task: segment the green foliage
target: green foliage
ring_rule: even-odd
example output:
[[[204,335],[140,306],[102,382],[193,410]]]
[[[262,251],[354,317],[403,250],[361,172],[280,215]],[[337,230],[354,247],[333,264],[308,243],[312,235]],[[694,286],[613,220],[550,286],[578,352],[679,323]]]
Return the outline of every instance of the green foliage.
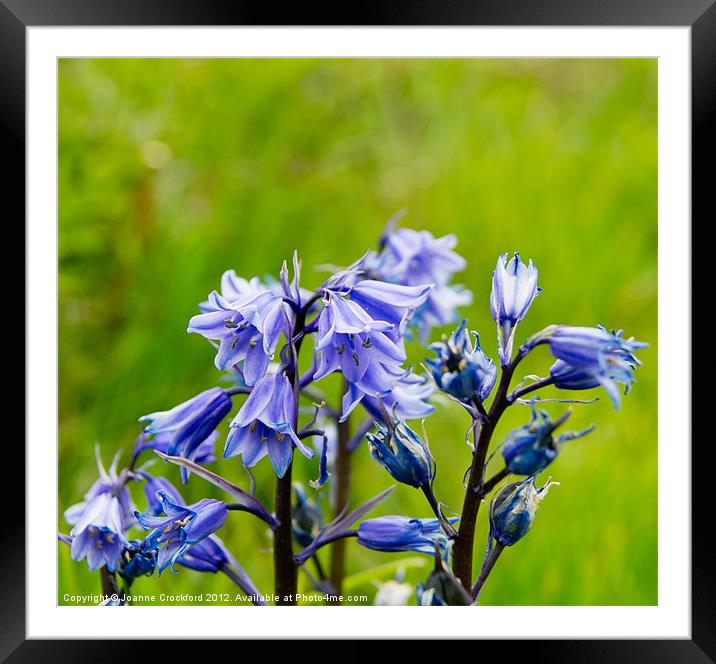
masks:
[[[106,461],[121,445],[125,462],[138,431],[137,416],[174,405],[217,383],[210,344],[185,332],[188,319],[228,267],[245,276],[275,274],[296,247],[304,263],[304,286],[315,287],[326,276],[311,269],[324,263],[347,265],[375,243],[385,221],[399,208],[410,208],[405,225],[456,235],[469,266],[459,279],[475,292],[475,304],[464,311],[489,356],[497,357],[489,306],[490,276],[499,253],[518,250],[537,264],[543,289],[518,333],[518,341],[550,323],[614,326],[649,342],[635,388],[615,414],[602,393],[597,404],[578,407],[569,425],[576,430],[595,421],[597,432],[568,446],[548,471],[562,484],[548,496],[528,537],[504,554],[481,594],[481,604],[656,604],[657,596],[657,60],[374,60],[252,60],[74,59],[59,62],[59,341],[60,395],[58,528],[67,531],[61,512],[80,499],[95,477],[93,444],[99,442]],[[469,463],[465,414],[446,403],[425,423],[438,465],[436,492],[456,512],[462,501],[461,479]],[[247,514],[232,514],[221,534],[263,592],[272,591],[271,541],[265,527]],[[140,593],[236,592],[228,578],[179,568],[179,574],[138,580],[132,590]],[[362,447],[355,455],[353,504],[379,493],[391,480]],[[398,562],[401,557],[364,550],[348,543],[352,590],[375,594],[370,567]],[[59,595],[99,591],[99,575],[70,560],[66,546],[59,545]],[[421,492],[402,485],[375,514],[430,515]],[[267,461],[256,472],[259,499],[272,505],[273,474]],[[515,406],[503,422],[493,445],[529,418],[528,408]],[[182,489],[185,498],[222,497],[217,489],[195,477]],[[239,460],[219,461],[214,468],[245,488],[248,482]],[[545,373],[551,359],[543,348],[525,362],[524,373]],[[482,509],[475,548],[477,571],[486,542],[486,509]],[[298,478],[316,478],[318,464],[298,457]],[[429,567],[415,567],[405,555],[406,580],[423,581]],[[338,401],[339,383],[327,381],[327,394]],[[423,352],[414,344],[409,355],[417,367]],[[176,467],[158,468],[177,483]],[[134,498],[143,509],[141,489]],[[500,467],[496,456],[488,472]]]

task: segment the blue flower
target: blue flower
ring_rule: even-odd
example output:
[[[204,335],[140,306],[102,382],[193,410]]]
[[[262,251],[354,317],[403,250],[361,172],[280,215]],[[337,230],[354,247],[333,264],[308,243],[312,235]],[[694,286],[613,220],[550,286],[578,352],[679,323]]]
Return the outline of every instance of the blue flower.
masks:
[[[384,392],[390,390],[395,382],[394,376],[388,376],[388,382],[382,383],[381,368],[390,368],[401,364],[406,358],[400,331],[409,310],[406,304],[417,300],[415,296],[396,289],[403,288],[393,286],[391,291],[386,289],[392,285],[378,282],[363,281],[346,293],[339,293],[325,288],[323,295],[324,306],[318,319],[318,337],[315,350],[320,354],[313,380],[318,380],[340,369],[348,382],[357,385],[366,384],[365,392]],[[367,306],[372,312],[366,311]]]
[[[434,519],[423,519],[398,516],[384,516],[363,521],[358,527],[358,543],[367,548],[384,552],[406,552],[410,551],[434,555],[436,542],[441,551],[446,551],[448,540],[438,520]]]
[[[466,260],[453,250],[457,243],[456,237],[451,234],[437,239],[427,230],[418,231],[406,228],[396,230],[389,229],[382,239],[383,251],[374,260],[375,265],[373,269],[387,281],[412,286],[433,283],[434,287],[430,292],[425,302],[417,307],[410,321],[411,327],[417,328],[423,341],[427,340],[431,327],[449,324],[457,319],[457,307],[470,304],[472,300],[472,294],[461,286],[450,284],[453,274],[466,268]]]
[[[156,568],[157,560],[157,550],[151,542],[143,541],[133,540],[123,547],[118,573],[124,578],[131,582],[133,580],[141,576],[151,576]]]
[[[248,398],[231,424],[231,429],[226,442],[224,457],[229,458],[240,455],[245,466],[251,467],[267,454],[278,476],[283,477],[292,459],[294,445],[308,458],[312,458],[314,452],[298,438],[296,432],[294,392],[289,380],[284,374],[277,373],[265,376],[256,384]]]
[[[418,435],[403,422],[393,422],[388,414],[384,412],[383,419],[385,427],[376,422],[378,429],[375,433],[370,433],[366,435],[371,456],[377,461],[399,482],[418,488],[429,483],[433,475],[433,461],[427,446]]]
[[[142,527],[151,531],[147,538],[147,546],[159,549],[157,562],[160,574],[169,566],[173,567],[175,562],[193,546],[199,543],[222,526],[228,514],[224,503],[213,499],[203,499],[196,503],[186,506],[174,502],[168,494],[159,490],[158,495],[165,516],[156,516],[150,512],[145,514],[135,512],[135,516]]]
[[[488,397],[495,383],[497,371],[494,361],[487,357],[481,349],[477,333],[473,333],[475,337],[474,348],[465,327],[467,321],[463,321],[450,337],[442,341],[431,344],[430,348],[438,354],[435,359],[428,359],[427,363],[438,386],[441,390],[464,402],[477,398],[482,402]]]
[[[167,432],[161,433],[155,436],[148,435],[143,432],[139,437],[132,456],[136,459],[142,451],[149,449],[156,450],[165,454],[169,454],[169,449],[172,443],[174,436],[173,432]],[[204,465],[216,462],[215,451],[215,445],[219,435],[217,431],[214,431],[193,450],[186,458],[200,465]],[[190,473],[187,469],[181,468],[181,475],[183,482],[186,482]]]
[[[77,562],[86,559],[90,570],[95,570],[106,565],[110,571],[114,571],[118,565],[123,545],[127,542],[124,532],[134,523],[130,494],[123,476],[118,477],[116,473],[116,457],[108,473],[103,467],[97,453],[97,463],[100,476],[84,497],[84,501],[67,509],[64,515],[67,522],[73,526],[70,532],[71,542],[71,558]]]
[[[198,456],[206,459],[208,450],[206,443],[212,433],[232,408],[232,400],[223,389],[216,387],[205,391],[168,411],[156,412],[139,418],[139,422],[148,422],[144,429],[145,433],[161,437],[155,448],[173,456],[179,456],[196,461]],[[182,480],[186,482],[188,475],[187,469],[182,469]],[[213,452],[213,442],[209,444]],[[166,450],[160,448],[166,444]]]
[[[532,417],[529,423],[510,432],[506,438],[502,448],[502,453],[507,469],[512,473],[519,475],[535,475],[543,471],[557,456],[564,442],[581,438],[594,430],[594,425],[580,432],[569,432],[557,436],[553,436],[554,431],[566,421],[571,411],[555,422],[551,420],[547,412],[536,410],[536,400],[532,401]]]
[[[587,327],[558,326],[543,338],[549,344],[551,352],[558,360],[549,370],[557,388],[578,390],[591,388],[600,385],[605,388],[615,408],[620,407],[620,393],[617,383],[625,384],[625,395],[634,381],[633,374],[637,366],[641,364],[634,354],[636,350],[647,347],[646,343],[637,341],[632,338],[624,339],[621,331],[609,333],[602,325],[595,328]]]
[[[524,318],[535,297],[543,290],[537,287],[538,271],[531,260],[527,266],[521,261],[518,253],[508,262],[506,253],[499,257],[492,279],[492,288],[490,302],[492,316],[497,325],[497,332],[499,356],[502,365],[508,364],[511,358],[516,325]]]
[[[202,572],[216,573],[226,565],[233,565],[233,559],[220,538],[213,533],[190,548],[177,559],[177,563],[187,568]]]
[[[155,516],[163,513],[163,504],[158,496],[159,492],[163,492],[170,497],[173,502],[180,504],[184,502],[180,494],[170,481],[164,477],[160,476],[153,476],[145,471],[138,471],[137,474],[145,480],[144,491],[148,506],[147,511]]]
[[[200,307],[204,313],[193,316],[189,323],[188,331],[200,334],[206,338],[220,343],[214,363],[219,370],[226,370],[243,360],[243,375],[247,385],[253,385],[264,374],[286,324],[286,315],[281,294],[263,287],[257,279],[247,282],[238,279],[231,273],[225,273],[222,283],[223,296],[214,290]]]
[[[557,484],[549,481],[538,490],[535,485],[535,479],[533,476],[524,480],[508,484],[495,494],[491,502],[489,516],[491,537],[505,547],[513,545],[528,533],[532,526],[539,505],[546,495],[550,487]]]
[[[433,382],[427,377],[418,375],[413,373],[401,372],[394,386],[388,393],[381,396],[380,400],[387,411],[395,414],[396,418],[403,420],[411,420],[422,419],[433,413],[436,408],[427,401],[434,392]],[[382,420],[382,414],[379,405],[379,398],[374,395],[366,395],[362,402],[364,407],[374,418]]]

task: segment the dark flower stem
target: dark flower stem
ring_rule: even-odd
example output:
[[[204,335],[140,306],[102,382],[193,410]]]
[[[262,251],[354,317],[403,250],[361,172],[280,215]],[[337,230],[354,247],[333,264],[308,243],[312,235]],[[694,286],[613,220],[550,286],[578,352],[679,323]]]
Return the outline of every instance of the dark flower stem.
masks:
[[[274,582],[278,605],[296,605],[297,577],[297,567],[293,558],[292,535],[292,516],[291,489],[292,461],[282,478],[277,478],[275,497],[275,514],[279,524],[274,530]]]
[[[484,481],[479,488],[479,493],[481,498],[483,498],[501,481],[507,477],[510,473],[509,469],[505,467],[488,480]]]
[[[119,592],[115,574],[114,572],[110,572],[106,566],[100,568],[101,587],[103,595],[110,596]]]
[[[481,500],[479,488],[483,478],[485,463],[490,442],[498,422],[505,410],[511,403],[508,399],[509,386],[516,367],[528,352],[522,347],[512,362],[504,366],[498,388],[486,418],[482,417],[473,423],[474,438],[473,457],[466,489],[457,536],[454,541],[453,554],[453,572],[467,591],[471,591],[475,528]]]
[[[472,588],[471,593],[473,601],[477,599],[485,583],[497,560],[505,547],[498,542],[495,542],[490,552],[485,560],[479,576]]]
[[[335,484],[335,503],[333,513],[334,518],[338,516],[348,503],[349,499],[351,478],[351,451],[349,447],[351,436],[350,417],[343,422],[338,421],[338,438],[334,464],[333,480]],[[339,539],[331,546],[330,571],[330,580],[336,592],[336,597],[341,595],[345,573],[346,543],[345,539]],[[344,378],[342,385],[342,394],[345,390],[347,385]],[[338,603],[337,599],[330,603]]]
[[[509,398],[509,402],[510,404],[528,394],[547,386],[554,384],[555,379],[551,376],[535,382],[530,385],[515,391]]]
[[[426,498],[433,512],[439,521],[443,529],[449,538],[454,538],[457,534],[453,527],[444,515],[435,495],[432,486],[428,483],[427,483],[420,487]]]
[[[297,585],[297,566],[293,556],[292,527],[292,460],[283,477],[276,480],[274,511],[279,524],[273,530],[274,586],[278,605],[296,605]],[[291,361],[286,375],[294,387],[294,419],[298,421],[299,374],[298,358],[303,339],[308,308],[317,300],[313,296],[305,305],[296,312],[294,328],[290,336],[295,339]]]

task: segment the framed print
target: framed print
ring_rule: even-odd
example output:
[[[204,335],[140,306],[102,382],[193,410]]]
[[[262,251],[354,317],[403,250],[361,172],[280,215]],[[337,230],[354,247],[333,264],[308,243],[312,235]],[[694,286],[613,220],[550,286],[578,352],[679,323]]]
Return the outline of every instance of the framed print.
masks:
[[[26,494],[3,564],[3,656],[10,660],[91,657],[94,639],[112,640],[111,659],[131,656],[134,639],[509,639],[511,651],[571,661],[713,661],[713,566],[705,528],[709,467],[691,436],[691,218],[705,215],[713,137],[716,9],[708,2],[606,7],[539,5],[360,8],[349,25],[335,22],[331,11],[278,26],[256,7],[187,3],[149,6],[2,1],[3,115],[9,161],[8,196],[26,220],[26,448],[8,449],[25,468]]]

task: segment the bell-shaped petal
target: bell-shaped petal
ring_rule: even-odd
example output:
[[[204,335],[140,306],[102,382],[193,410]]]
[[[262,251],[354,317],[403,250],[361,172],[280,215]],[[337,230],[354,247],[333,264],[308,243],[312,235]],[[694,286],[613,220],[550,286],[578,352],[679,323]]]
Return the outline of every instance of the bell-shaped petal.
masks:
[[[490,302],[492,316],[497,325],[497,331],[499,355],[502,365],[508,364],[511,358],[516,325],[524,318],[534,299],[542,290],[537,286],[538,272],[531,259],[528,265],[523,264],[517,252],[509,262],[506,253],[499,257],[492,279],[492,288]]]

